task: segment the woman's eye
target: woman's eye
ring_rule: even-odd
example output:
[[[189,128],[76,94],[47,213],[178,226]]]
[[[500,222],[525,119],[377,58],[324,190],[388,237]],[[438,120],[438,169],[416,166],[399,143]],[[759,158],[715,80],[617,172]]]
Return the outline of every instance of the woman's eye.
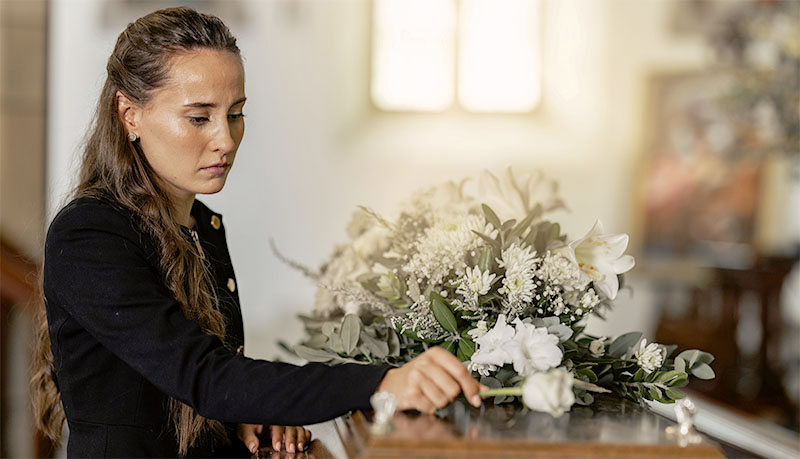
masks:
[[[243,119],[246,115],[242,113],[237,113],[239,114],[229,114],[228,117],[230,120],[234,120]]]
[[[209,121],[209,117],[189,117],[190,122],[195,125],[201,125]]]

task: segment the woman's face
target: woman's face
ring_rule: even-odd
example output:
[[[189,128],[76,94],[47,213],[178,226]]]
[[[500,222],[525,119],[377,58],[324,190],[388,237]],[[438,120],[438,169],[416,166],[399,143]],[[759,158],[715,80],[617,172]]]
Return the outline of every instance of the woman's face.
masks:
[[[207,194],[219,192],[223,188],[244,133],[243,108],[245,101],[243,68],[239,58],[231,52],[206,49],[202,49],[172,57],[168,80],[165,85],[154,91],[149,101],[141,108],[135,128],[130,130],[139,136],[142,150],[149,163],[176,199],[193,199],[195,194]]]

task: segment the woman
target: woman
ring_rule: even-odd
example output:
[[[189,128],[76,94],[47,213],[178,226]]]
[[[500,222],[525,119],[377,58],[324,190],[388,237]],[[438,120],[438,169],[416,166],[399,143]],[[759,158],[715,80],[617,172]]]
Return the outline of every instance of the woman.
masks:
[[[368,405],[369,397],[378,390],[395,394],[400,408],[430,412],[451,402],[462,390],[473,405],[480,405],[479,385],[454,356],[436,347],[400,368],[355,365],[327,366],[315,363],[300,367],[243,357],[243,330],[236,284],[220,216],[195,199],[196,194],[216,193],[223,188],[244,132],[244,70],[235,38],[220,20],[184,7],[154,12],[129,25],[119,36],[107,66],[107,75],[83,158],[80,180],[72,201],[57,214],[48,231],[42,280],[47,315],[41,319],[38,362],[32,385],[39,428],[58,442],[65,417],[70,427],[68,456],[216,456],[249,455],[259,447],[257,436],[269,424],[273,445],[279,448],[282,440],[289,452],[306,447],[309,437],[303,428],[281,428],[323,421]]]

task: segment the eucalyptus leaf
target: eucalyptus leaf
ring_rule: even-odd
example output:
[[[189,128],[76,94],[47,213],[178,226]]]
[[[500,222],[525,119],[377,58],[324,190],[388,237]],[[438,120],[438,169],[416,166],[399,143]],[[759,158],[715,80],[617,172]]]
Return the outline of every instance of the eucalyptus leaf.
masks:
[[[301,358],[306,360],[310,362],[326,362],[330,361],[336,357],[333,353],[317,349],[313,349],[302,345],[295,345],[293,348],[294,352]]]
[[[686,370],[686,361],[679,357],[675,357],[677,358],[674,361],[674,368],[675,370],[685,372]]]
[[[701,363],[691,368],[691,374],[700,379],[707,380],[713,379],[716,376],[713,370],[707,363]]]
[[[400,343],[399,338],[397,334],[394,329],[388,329],[388,337],[387,342],[389,350],[389,356],[395,357],[399,356],[400,352]]]
[[[622,357],[625,354],[641,339],[642,333],[640,332],[629,332],[617,337],[611,344],[608,349],[608,355],[618,358]]]
[[[329,338],[331,336],[336,332],[335,329],[336,328],[334,324],[330,322],[325,322],[321,327],[321,331],[323,335]]]
[[[310,339],[304,343],[305,346],[317,349],[323,348],[326,344],[329,338],[320,333],[316,334],[312,335]]]
[[[353,314],[346,314],[343,320],[340,332],[343,348],[345,353],[350,354],[356,348],[360,334],[361,328],[361,322],[357,315]]]
[[[569,327],[563,324],[557,324],[546,327],[549,334],[558,336],[560,342],[562,343],[568,340],[573,335],[573,330]]]
[[[361,340],[365,348],[369,350],[371,354],[377,358],[382,359],[387,357],[389,353],[389,346],[387,342],[381,341],[371,336],[367,333],[362,331],[360,335]]]
[[[503,385],[497,378],[485,376],[480,379],[480,383],[490,388],[491,389],[497,389],[503,387]]]

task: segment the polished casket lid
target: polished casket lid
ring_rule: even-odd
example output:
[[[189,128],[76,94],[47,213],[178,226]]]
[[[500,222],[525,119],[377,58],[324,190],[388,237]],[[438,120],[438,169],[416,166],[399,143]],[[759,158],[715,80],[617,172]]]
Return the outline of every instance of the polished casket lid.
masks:
[[[395,413],[391,432],[378,434],[371,429],[372,414],[368,412],[357,412],[336,424],[345,449],[350,457],[584,457],[588,456],[665,457],[724,457],[716,444],[701,435],[699,443],[682,445],[679,439],[667,433],[667,428],[676,424],[632,402],[613,396],[597,397],[592,407],[574,405],[571,410],[557,419],[545,413],[526,411],[518,403],[497,405],[487,402],[479,409],[459,400],[436,416],[404,413]]]

